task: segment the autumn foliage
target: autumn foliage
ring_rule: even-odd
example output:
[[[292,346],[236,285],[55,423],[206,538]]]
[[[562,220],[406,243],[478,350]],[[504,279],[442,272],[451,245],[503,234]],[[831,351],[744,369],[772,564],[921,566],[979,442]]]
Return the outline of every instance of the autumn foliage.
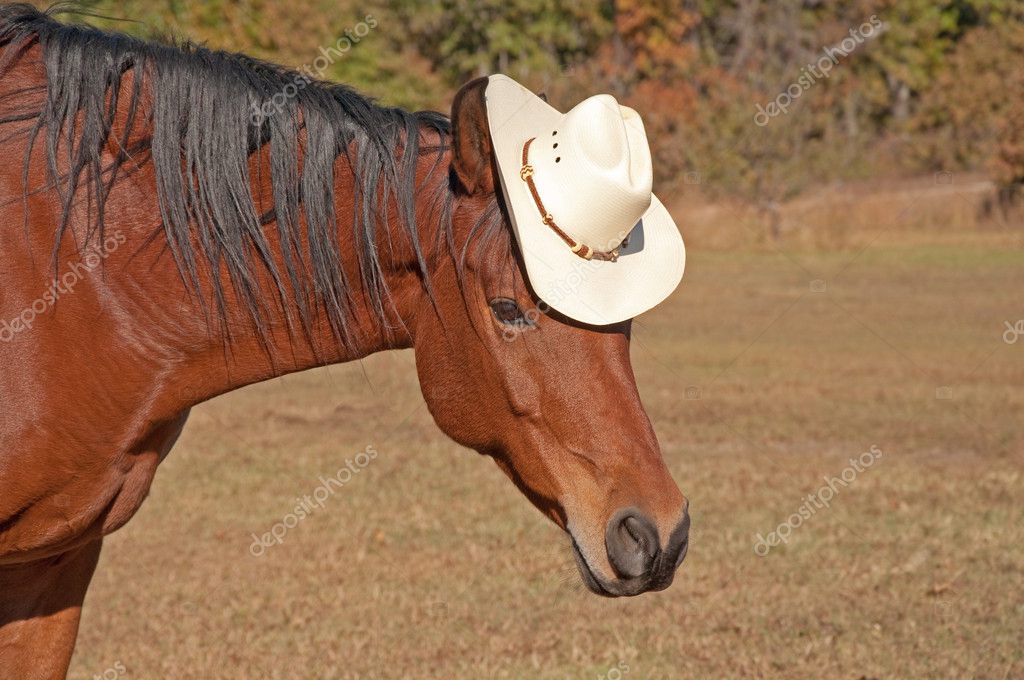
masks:
[[[409,107],[446,109],[453,93],[467,78],[502,71],[547,94],[554,104],[565,109],[589,94],[607,91],[642,112],[652,141],[658,183],[699,183],[706,194],[737,196],[767,209],[817,184],[857,178],[965,169],[989,173],[1012,197],[1024,181],[1024,6],[1017,0],[840,0],[829,2],[730,0],[447,0],[356,3],[352,0],[87,0],[83,4],[101,16],[133,18],[138,24],[93,18],[91,22],[135,33],[172,33],[296,66],[309,64],[330,44],[370,14],[378,26],[321,76],[345,81],[388,102]],[[868,23],[878,27],[818,78],[807,69]],[[760,126],[754,114],[798,83],[808,84],[782,113]]]

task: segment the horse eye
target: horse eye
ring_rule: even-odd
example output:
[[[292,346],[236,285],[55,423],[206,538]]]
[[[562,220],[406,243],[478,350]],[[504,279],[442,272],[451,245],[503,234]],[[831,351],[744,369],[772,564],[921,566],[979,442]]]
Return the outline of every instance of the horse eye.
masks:
[[[512,300],[504,298],[499,298],[490,303],[491,309],[496,319],[503,324],[515,326],[522,326],[528,324],[527,320],[517,304]]]

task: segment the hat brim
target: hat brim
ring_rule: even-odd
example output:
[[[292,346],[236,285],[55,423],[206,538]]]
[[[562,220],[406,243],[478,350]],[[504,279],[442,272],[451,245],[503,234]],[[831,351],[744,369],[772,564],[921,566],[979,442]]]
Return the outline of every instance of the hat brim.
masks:
[[[592,325],[608,325],[632,318],[652,308],[668,297],[681,281],[685,265],[685,245],[674,220],[657,197],[653,196],[649,208],[637,225],[623,225],[623,234],[630,233],[628,245],[620,250],[618,261],[586,260],[573,253],[566,243],[543,221],[526,184],[520,177],[523,145],[540,130],[557,127],[564,115],[532,92],[506,76],[490,76],[485,95],[492,142],[501,185],[531,287],[541,300],[565,316]]]

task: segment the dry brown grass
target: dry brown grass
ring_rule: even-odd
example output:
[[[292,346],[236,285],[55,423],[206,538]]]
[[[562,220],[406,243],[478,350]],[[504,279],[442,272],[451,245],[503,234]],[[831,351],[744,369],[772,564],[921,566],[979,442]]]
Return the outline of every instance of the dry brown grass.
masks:
[[[799,249],[715,253],[691,241],[688,279],[671,301],[638,322],[634,352],[639,383],[674,474],[693,502],[693,546],[674,586],[663,593],[610,602],[582,591],[565,537],[541,518],[491,463],[446,441],[433,425],[418,393],[410,353],[395,353],[248,388],[197,408],[180,443],[160,470],[151,498],[127,528],[109,538],[87,605],[71,677],[88,679],[121,661],[131,678],[600,677],[617,667],[624,678],[772,677],[919,678],[946,677],[1009,678],[1024,675],[1024,436],[1024,343],[1002,343],[1003,321],[1023,318],[1024,253],[980,236],[972,245],[898,245],[879,235],[851,230],[869,249],[822,253]],[[265,532],[319,482],[369,444],[380,456],[261,558],[250,556],[251,532]],[[754,535],[771,531],[825,482],[874,444],[884,456],[766,558],[754,555]]]
[[[981,175],[939,173],[920,178],[833,185],[810,191],[777,207],[781,220],[778,237],[770,236],[769,218],[765,210],[733,200],[710,202],[704,200],[700,185],[682,185],[670,202],[688,237],[688,245],[704,250],[771,249],[781,247],[791,250],[855,250],[868,245],[944,244],[949,245],[980,245],[1024,247],[1024,207],[1001,208],[995,184]]]

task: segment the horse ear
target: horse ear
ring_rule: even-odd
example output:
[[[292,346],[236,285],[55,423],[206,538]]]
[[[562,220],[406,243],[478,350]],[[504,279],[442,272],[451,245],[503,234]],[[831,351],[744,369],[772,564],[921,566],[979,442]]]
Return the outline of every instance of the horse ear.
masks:
[[[455,96],[452,107],[452,168],[462,189],[469,195],[493,193],[495,189],[495,178],[493,170],[493,149],[488,125],[485,94],[489,78],[483,77],[474,80],[463,86]]]

